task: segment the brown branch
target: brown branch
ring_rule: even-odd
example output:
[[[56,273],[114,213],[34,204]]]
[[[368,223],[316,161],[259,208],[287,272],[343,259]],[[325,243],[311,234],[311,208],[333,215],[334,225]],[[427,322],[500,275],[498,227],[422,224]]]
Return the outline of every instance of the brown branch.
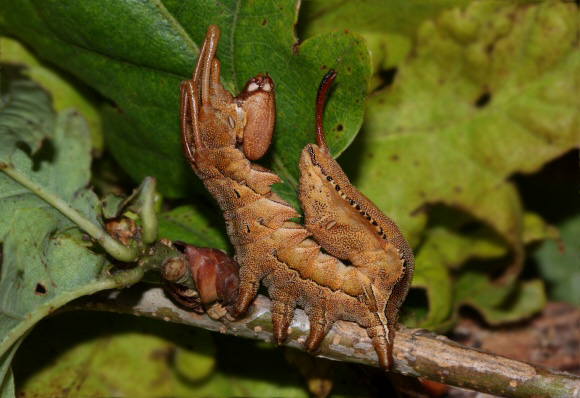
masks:
[[[395,364],[392,371],[460,387],[507,397],[580,397],[580,377],[570,374],[502,357],[495,354],[467,347],[425,330],[401,328],[397,333],[394,345]],[[82,298],[67,305],[64,309],[84,309],[136,314],[248,338],[273,342],[270,306],[270,299],[259,295],[244,317],[234,322],[217,321],[205,315],[198,315],[179,306],[169,299],[160,287],[142,284],[126,290],[104,292],[100,294]],[[378,358],[365,330],[352,322],[338,321],[323,341],[315,355],[331,359],[378,366]],[[302,310],[296,310],[287,345],[301,350],[309,331],[308,318]]]

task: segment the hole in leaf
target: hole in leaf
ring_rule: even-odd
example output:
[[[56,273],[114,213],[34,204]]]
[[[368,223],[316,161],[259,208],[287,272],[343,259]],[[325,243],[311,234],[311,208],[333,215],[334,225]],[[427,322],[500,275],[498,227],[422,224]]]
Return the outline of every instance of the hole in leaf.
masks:
[[[43,283],[37,283],[35,290],[35,294],[38,295],[44,295],[48,292],[47,291]]]
[[[489,103],[491,99],[491,95],[490,93],[486,91],[487,92],[482,93],[479,98],[475,101],[475,106],[479,108],[483,107]]]

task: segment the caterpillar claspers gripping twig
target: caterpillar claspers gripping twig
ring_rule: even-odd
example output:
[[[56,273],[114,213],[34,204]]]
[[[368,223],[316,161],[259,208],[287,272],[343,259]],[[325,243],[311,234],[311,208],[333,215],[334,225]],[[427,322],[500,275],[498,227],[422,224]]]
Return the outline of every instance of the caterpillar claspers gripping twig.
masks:
[[[249,81],[236,98],[220,85],[220,63],[215,56],[220,32],[218,26],[210,26],[200,52],[192,79],[181,83],[181,120],[185,153],[192,167],[221,207],[230,239],[235,248],[235,258],[240,266],[239,296],[230,311],[236,316],[244,313],[256,295],[261,282],[267,287],[272,303],[272,317],[275,339],[279,344],[285,340],[296,307],[302,307],[309,316],[310,332],[305,344],[308,350],[315,351],[336,320],[353,321],[365,328],[377,352],[382,367],[389,368],[393,363],[392,348],[398,311],[410,287],[414,266],[413,252],[396,225],[351,184],[339,165],[333,159],[325,142],[322,118],[326,94],[337,73],[330,71],[323,79],[317,96],[316,125],[317,144],[308,144],[302,152],[300,162],[300,198],[305,216],[305,226],[289,221],[299,216],[296,210],[271,190],[272,185],[282,181],[275,173],[251,162],[264,155],[270,143],[275,125],[275,87],[271,77],[260,74]],[[340,259],[351,262],[347,266]],[[321,252],[321,245],[327,253]]]

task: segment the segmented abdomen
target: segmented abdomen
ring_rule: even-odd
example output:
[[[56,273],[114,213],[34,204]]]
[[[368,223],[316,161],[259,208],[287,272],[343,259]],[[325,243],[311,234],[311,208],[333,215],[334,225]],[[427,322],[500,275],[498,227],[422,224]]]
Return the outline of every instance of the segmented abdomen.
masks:
[[[306,228],[289,220],[299,216],[295,209],[271,191],[271,186],[282,180],[271,171],[250,163],[238,149],[231,147],[217,149],[203,149],[196,164],[196,172],[219,204],[224,214],[228,233],[236,251],[235,259],[240,265],[240,278],[239,297],[232,311],[237,315],[245,312],[257,293],[261,280],[267,286],[272,303],[272,313],[275,339],[281,344],[287,336],[287,331],[297,306],[304,309],[310,319],[310,334],[306,342],[307,349],[315,350],[337,319],[352,321],[366,328],[383,366],[391,366],[391,345],[387,344],[388,334],[378,314],[369,309],[365,299],[372,291],[372,280],[355,267],[347,266],[334,257],[321,253],[319,245],[309,237],[310,233]]]

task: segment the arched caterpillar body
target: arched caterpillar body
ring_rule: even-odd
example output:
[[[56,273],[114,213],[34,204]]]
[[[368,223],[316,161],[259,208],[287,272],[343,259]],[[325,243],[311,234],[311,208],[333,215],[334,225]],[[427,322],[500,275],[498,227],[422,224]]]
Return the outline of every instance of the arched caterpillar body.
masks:
[[[253,300],[262,281],[267,288],[272,302],[272,316],[275,340],[280,344],[285,340],[296,307],[302,307],[309,316],[310,332],[305,344],[308,350],[315,351],[336,320],[353,321],[365,328],[378,354],[381,366],[388,369],[392,364],[392,345],[398,309],[408,291],[413,271],[412,251],[394,223],[380,212],[372,203],[352,186],[325,146],[322,125],[322,110],[327,89],[334,77],[327,74],[319,90],[317,115],[318,145],[308,145],[303,151],[300,162],[301,174],[300,198],[305,212],[306,227],[289,220],[299,216],[296,210],[272,191],[271,186],[281,180],[275,173],[251,162],[264,154],[272,137],[275,113],[274,84],[270,77],[259,75],[247,83],[242,93],[235,98],[220,85],[220,64],[215,55],[219,34],[218,26],[210,26],[200,52],[192,80],[181,84],[181,121],[186,155],[194,170],[217,201],[223,212],[229,237],[236,249],[235,259],[240,265],[239,296],[231,311],[236,315],[244,313]],[[350,260],[352,266],[345,265],[338,258]],[[319,242],[329,254],[321,253]]]

